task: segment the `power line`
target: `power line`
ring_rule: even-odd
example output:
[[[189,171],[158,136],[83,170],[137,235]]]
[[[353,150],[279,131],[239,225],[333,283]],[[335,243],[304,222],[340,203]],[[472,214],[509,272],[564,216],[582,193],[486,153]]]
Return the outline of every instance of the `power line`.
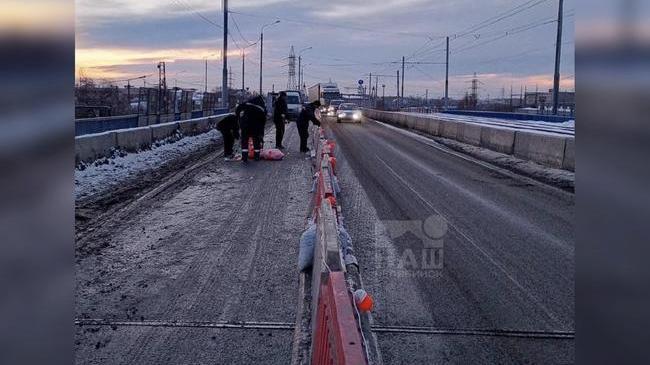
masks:
[[[441,39],[446,36],[434,35],[430,35],[426,33],[400,32],[381,31],[379,30],[360,27],[339,25],[338,24],[308,21],[299,20],[288,18],[273,16],[265,16],[247,13],[243,13],[238,11],[230,11],[233,13],[245,16],[267,19],[278,19],[285,22],[308,25],[311,26],[324,26],[332,28],[336,28],[361,31],[372,33],[391,35],[405,36],[422,38],[433,39]]]
[[[477,44],[469,45],[468,46],[455,49],[451,53],[455,54],[491,43],[509,36],[513,35],[534,29],[544,25],[551,24],[556,22],[556,20],[547,20],[542,22],[541,22],[524,26],[520,26],[515,28],[517,30],[506,31],[501,35],[483,42]]]
[[[522,12],[532,8],[541,4],[549,0],[529,0],[506,11],[491,17],[466,29],[466,30],[460,32],[460,34],[455,34],[453,39],[461,38],[471,34],[479,30],[516,15]]]
[[[223,29],[223,26],[219,24],[214,22],[193,8],[182,0],[171,0],[173,1],[177,4],[185,8],[190,11],[204,21],[209,24],[218,28],[219,29]]]
[[[243,35],[235,18],[232,11],[231,10],[230,15],[232,20],[238,33],[241,38],[247,45],[248,46],[252,45],[252,43],[246,39]]]

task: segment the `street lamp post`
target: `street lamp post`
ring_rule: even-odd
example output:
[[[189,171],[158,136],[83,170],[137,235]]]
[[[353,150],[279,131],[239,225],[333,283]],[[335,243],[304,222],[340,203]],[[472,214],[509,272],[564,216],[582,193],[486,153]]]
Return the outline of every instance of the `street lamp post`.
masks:
[[[313,47],[309,46],[311,47],[307,47],[299,51],[299,55],[298,60],[299,60],[298,71],[298,88],[301,92],[302,90],[302,85],[301,66],[301,54],[306,51],[312,49]]]
[[[257,44],[257,41],[246,46],[241,49],[242,55],[242,88],[241,86],[242,94],[245,90],[245,49],[255,45]]]
[[[280,20],[276,20],[275,22],[263,25],[261,28],[260,33],[260,69],[259,90],[259,94],[262,95],[263,77],[263,32],[265,27],[274,25],[280,23]]]

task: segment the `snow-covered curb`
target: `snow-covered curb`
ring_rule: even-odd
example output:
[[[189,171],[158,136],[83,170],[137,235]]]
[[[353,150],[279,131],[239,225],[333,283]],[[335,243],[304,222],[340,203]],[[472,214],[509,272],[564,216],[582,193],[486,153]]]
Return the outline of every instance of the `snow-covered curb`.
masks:
[[[143,150],[136,153],[128,153],[114,149],[112,156],[99,159],[90,164],[79,164],[75,170],[75,199],[79,200],[87,198],[97,194],[103,194],[114,190],[127,181],[137,178],[145,173],[156,170],[169,163],[205,148],[212,144],[218,143],[221,139],[221,134],[215,130],[211,130],[205,133],[194,136],[184,137],[177,135],[162,141],[154,142],[150,149]]]
[[[514,156],[518,158],[535,162],[553,168],[575,171],[575,137],[571,135],[566,135],[537,130],[517,129],[450,119],[438,119],[431,115],[391,112],[369,109],[364,109],[364,116],[376,120],[425,133],[435,137],[440,137]]]

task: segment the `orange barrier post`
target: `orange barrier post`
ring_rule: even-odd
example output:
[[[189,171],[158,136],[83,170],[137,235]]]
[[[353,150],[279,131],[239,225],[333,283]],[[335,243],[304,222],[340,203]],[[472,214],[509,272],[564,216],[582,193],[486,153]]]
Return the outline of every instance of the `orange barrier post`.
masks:
[[[312,365],[330,364],[351,365],[368,364],[363,345],[363,340],[355,315],[351,297],[347,288],[343,272],[331,272],[326,283],[323,283],[318,304],[318,310],[316,336],[313,340],[314,346]]]

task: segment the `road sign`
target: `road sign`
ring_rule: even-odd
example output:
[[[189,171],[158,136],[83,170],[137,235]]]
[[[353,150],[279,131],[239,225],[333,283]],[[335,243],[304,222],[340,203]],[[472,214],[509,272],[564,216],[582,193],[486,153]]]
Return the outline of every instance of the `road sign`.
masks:
[[[358,80],[358,84],[361,85],[363,84],[363,80],[359,79],[361,80]]]

